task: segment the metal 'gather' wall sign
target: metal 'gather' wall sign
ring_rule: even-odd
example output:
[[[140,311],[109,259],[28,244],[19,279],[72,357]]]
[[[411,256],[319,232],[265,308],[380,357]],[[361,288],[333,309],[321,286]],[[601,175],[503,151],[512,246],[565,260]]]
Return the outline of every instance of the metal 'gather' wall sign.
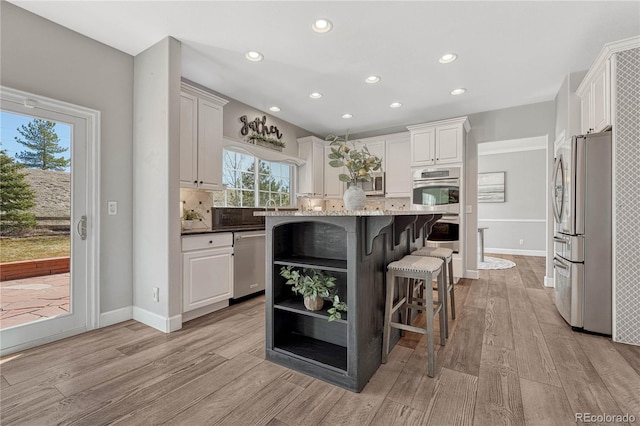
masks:
[[[242,127],[240,131],[241,135],[246,137],[246,142],[281,151],[286,145],[281,140],[283,136],[279,129],[274,125],[267,126],[266,121],[266,116],[262,116],[262,118],[256,117],[253,121],[249,121],[245,114],[238,119],[242,123]]]

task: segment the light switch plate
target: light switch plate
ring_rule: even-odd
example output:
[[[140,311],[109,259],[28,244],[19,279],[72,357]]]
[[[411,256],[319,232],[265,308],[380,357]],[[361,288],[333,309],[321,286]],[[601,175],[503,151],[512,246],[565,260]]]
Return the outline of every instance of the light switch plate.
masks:
[[[115,201],[108,201],[108,214],[111,215],[116,215],[117,213],[117,202]]]

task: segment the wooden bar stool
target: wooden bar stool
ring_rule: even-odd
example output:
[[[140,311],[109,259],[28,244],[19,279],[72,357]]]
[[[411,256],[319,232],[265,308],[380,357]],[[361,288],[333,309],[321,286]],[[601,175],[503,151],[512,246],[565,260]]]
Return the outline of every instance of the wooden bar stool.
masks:
[[[447,294],[450,296],[451,318],[455,320],[455,303],[454,282],[452,260],[453,250],[446,248],[424,247],[410,253],[413,256],[422,256],[438,258],[445,262],[447,267],[443,269],[443,273],[445,282],[448,282],[447,289],[444,296],[443,303],[446,317],[448,318],[448,313]],[[446,337],[448,338],[449,334],[448,331],[449,329],[447,320],[446,329]]]
[[[386,363],[389,352],[391,327],[427,335],[427,344],[428,364],[427,373],[429,377],[433,377],[435,369],[434,354],[434,317],[439,313],[440,333],[440,344],[445,346],[445,325],[447,320],[443,305],[446,284],[442,272],[444,262],[439,258],[408,255],[397,261],[391,262],[387,268],[387,282],[384,325],[383,334],[382,363]],[[410,295],[415,286],[412,280],[420,280],[423,286],[428,286],[428,291],[424,291],[424,299],[421,299],[422,304],[415,304],[410,302]],[[408,313],[409,309],[426,313],[426,329],[410,325],[411,317]],[[396,284],[396,278],[403,278],[406,282],[405,293],[394,306],[394,299]],[[434,302],[431,284],[434,277],[438,277],[438,301]],[[392,321],[393,314],[402,308],[401,323]]]

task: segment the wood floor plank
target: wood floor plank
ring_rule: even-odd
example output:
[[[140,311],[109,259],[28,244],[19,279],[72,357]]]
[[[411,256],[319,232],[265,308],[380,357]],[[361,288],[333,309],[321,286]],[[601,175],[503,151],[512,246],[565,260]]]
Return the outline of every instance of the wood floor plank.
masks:
[[[216,334],[207,333],[207,329],[201,329],[185,336],[181,339],[176,338],[158,347],[152,347],[145,350],[102,366],[77,377],[73,377],[55,384],[57,388],[67,397],[98,385],[113,378],[133,373],[146,366],[164,362],[165,359],[170,359],[181,352],[183,356],[190,356],[200,350],[213,350],[239,337],[230,333]]]
[[[253,396],[250,404],[244,404],[237,407],[225,417],[217,421],[214,425],[245,425],[260,426],[268,424],[276,415],[280,411],[301,393],[305,389],[286,380],[281,376],[260,390]]]
[[[483,344],[496,346],[513,349],[514,345],[512,331],[509,302],[508,301],[507,288],[504,275],[493,277],[489,285],[485,317],[485,328],[483,336]]]
[[[178,369],[173,371],[158,379],[154,380],[151,386],[146,383],[141,385],[133,392],[128,393],[126,398],[117,398],[85,415],[81,415],[72,424],[80,426],[84,425],[89,426],[109,423],[154,402],[155,400],[173,392],[177,389],[185,386],[215,368],[225,363],[227,359],[215,354],[205,354]]]
[[[640,423],[640,382],[640,376],[629,364],[626,360],[615,348],[608,338],[580,333],[576,333],[575,337],[583,349],[589,360],[599,375],[622,412],[635,415],[637,423]]]
[[[309,386],[301,393],[286,407],[277,414],[276,419],[291,426],[311,426],[319,424],[322,420],[344,396],[347,391],[333,385],[315,379],[313,383]]]
[[[263,361],[247,354],[242,354],[214,368],[190,382],[164,395],[158,397],[152,402],[117,419],[114,423],[130,425],[140,425],[159,424],[174,417],[188,408],[197,404],[207,397],[251,370]]]
[[[636,346],[627,344],[612,342],[614,347],[636,372],[640,376],[640,346]]]
[[[561,388],[561,383],[550,353],[534,312],[516,311],[512,309],[511,314],[513,331],[514,343],[518,367],[519,377],[544,383]]]
[[[524,425],[524,414],[515,351],[507,348],[485,345],[483,347],[474,417],[474,425],[478,426],[511,425]]]
[[[552,426],[575,425],[574,413],[570,405],[562,388],[557,387],[522,378],[520,378],[520,384],[524,410],[525,422],[528,425]]]
[[[0,424],[4,425],[17,424],[35,424],[37,417],[25,422],[25,414],[42,410],[59,403],[64,400],[64,396],[54,386],[40,386],[18,396],[4,397],[2,398],[0,414]]]
[[[197,404],[189,407],[172,418],[166,418],[163,424],[172,425],[189,425],[214,424],[228,415],[239,406],[247,406],[254,403],[253,397],[262,389],[266,387],[284,373],[286,369],[270,362],[264,361],[246,373],[204,398]]]
[[[613,399],[607,388],[589,360],[583,349],[574,338],[577,333],[570,331],[567,327],[550,324],[540,323],[541,328],[546,340],[568,400],[574,412],[579,413],[605,413],[615,415],[624,414]]]
[[[539,322],[565,326],[565,321],[559,313],[554,303],[549,298],[545,289],[541,289],[527,288],[526,291],[527,295]]]
[[[404,366],[411,355],[412,350],[401,346],[396,345],[390,353],[387,363],[383,364],[365,387],[360,394],[347,392],[337,405],[328,413],[319,424],[329,426],[342,425],[369,424],[373,419],[388,393],[397,379]]]
[[[9,384],[4,377],[0,375],[0,390],[4,390],[10,386]]]
[[[460,313],[459,322],[456,328],[450,336],[451,337],[445,346],[439,350],[436,359],[436,365],[446,368],[473,375],[477,377],[479,373],[483,337],[485,325],[485,309],[482,309],[469,306],[465,306],[464,310]]]
[[[473,307],[483,309],[486,307],[487,300],[488,286],[488,271],[480,271],[480,279],[475,280],[471,283],[469,287],[469,291],[465,302],[465,306]]]
[[[410,407],[385,398],[385,400],[376,414],[371,424],[377,426],[417,426],[422,424],[424,420],[425,414],[423,411],[416,410]]]
[[[476,404],[477,382],[479,377],[457,371],[443,368],[436,386],[431,406],[429,407],[426,419],[425,424],[430,425],[473,425],[474,408]]]
[[[215,349],[216,353],[228,359],[233,358],[238,355],[253,348],[258,343],[264,342],[264,325],[254,331],[256,332],[248,335],[243,335]]]
[[[425,376],[425,371],[428,361],[426,351],[422,350],[414,350],[388,395],[387,398],[403,406],[407,406],[424,412],[426,405],[431,398],[435,387],[436,379]],[[439,350],[435,355],[437,360]]]

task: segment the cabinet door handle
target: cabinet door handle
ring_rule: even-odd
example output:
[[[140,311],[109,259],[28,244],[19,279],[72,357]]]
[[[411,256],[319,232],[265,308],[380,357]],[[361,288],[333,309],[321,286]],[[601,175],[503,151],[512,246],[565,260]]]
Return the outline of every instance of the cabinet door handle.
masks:
[[[197,184],[198,183],[197,180],[194,180],[194,184]]]
[[[203,184],[203,181],[200,181],[199,184]]]
[[[209,244],[212,244],[214,242],[211,240],[210,239]]]

